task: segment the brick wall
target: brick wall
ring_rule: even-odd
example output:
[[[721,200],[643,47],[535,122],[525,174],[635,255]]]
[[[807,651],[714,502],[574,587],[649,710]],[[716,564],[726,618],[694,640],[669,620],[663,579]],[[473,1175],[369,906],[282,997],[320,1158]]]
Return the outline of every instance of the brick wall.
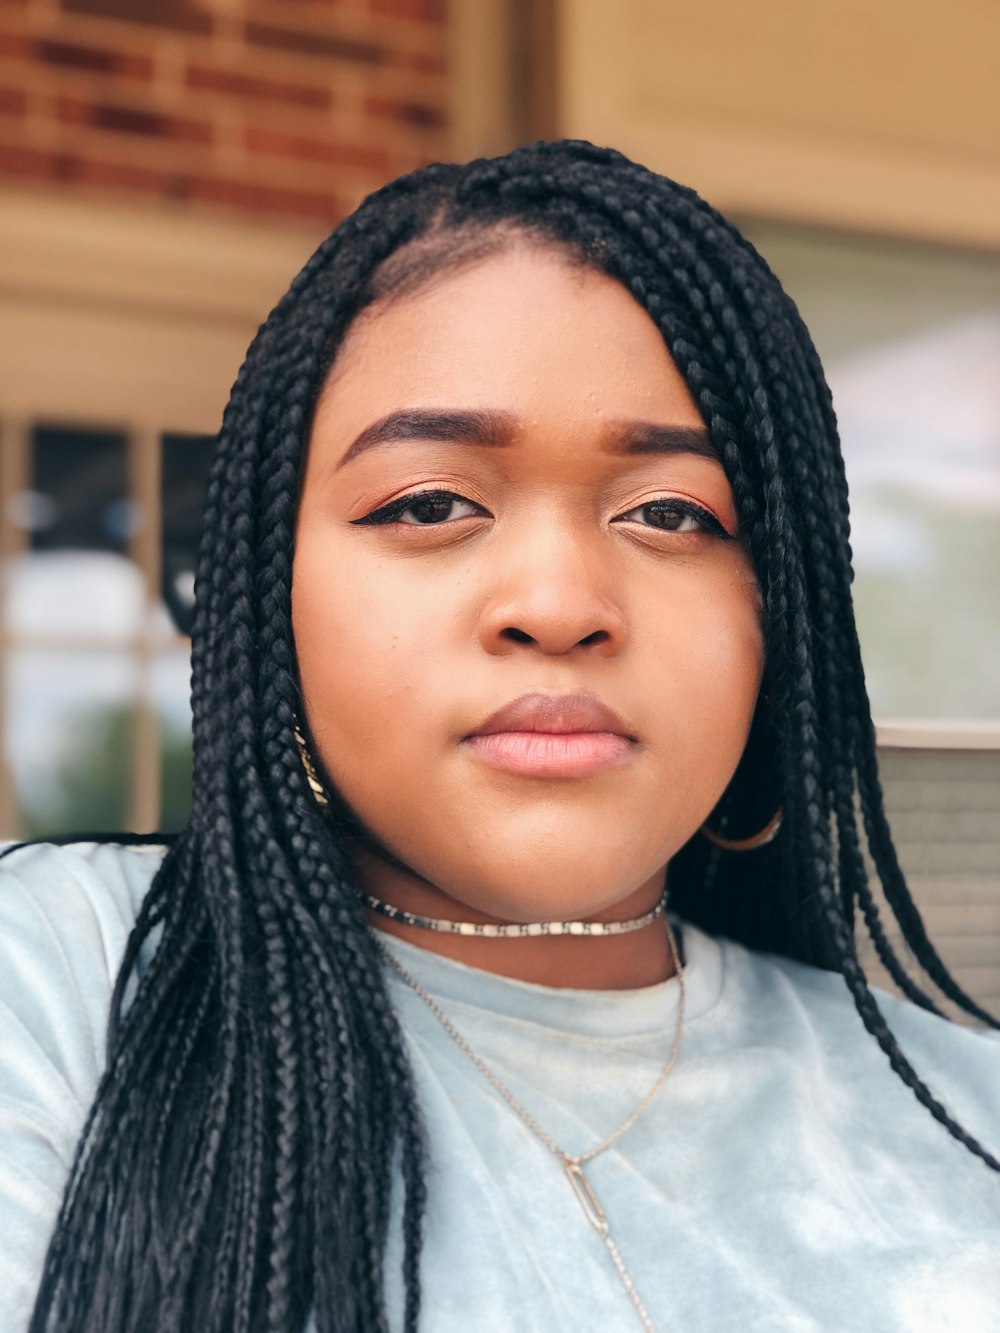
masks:
[[[373,188],[402,172],[447,155],[446,0],[0,0],[0,179],[39,182],[94,194],[157,198],[199,207],[335,223]]]

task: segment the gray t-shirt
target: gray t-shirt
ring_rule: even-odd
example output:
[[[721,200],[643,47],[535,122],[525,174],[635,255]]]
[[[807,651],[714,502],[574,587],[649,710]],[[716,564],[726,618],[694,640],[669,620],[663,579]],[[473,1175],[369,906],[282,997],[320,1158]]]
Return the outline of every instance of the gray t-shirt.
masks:
[[[866,1333],[993,1333],[1000,1328],[1000,1179],[950,1138],[893,1073],[861,1022],[840,976],[746,949],[683,925],[688,999],[679,1062],[652,1104],[621,1140],[587,1167],[625,1261],[658,1332],[862,1330]],[[102,1071],[109,999],[128,935],[163,851],[80,846],[18,850],[0,865],[0,1333],[24,1333],[78,1136]],[[391,993],[407,1035],[430,1146],[421,1326],[431,1333],[627,1333],[641,1326],[599,1235],[588,1224],[562,1170],[411,989],[390,972]],[[550,989],[480,972],[385,936],[394,954],[431,994],[468,1042],[553,1139],[571,1153],[581,1152],[616,1128],[645,1093],[670,1049],[678,995],[677,980],[628,992]],[[879,1003],[905,1051],[950,1113],[997,1155],[1000,1151],[1000,1043],[880,993]],[[386,1285],[394,1329],[401,1324],[398,1216],[390,1233]]]

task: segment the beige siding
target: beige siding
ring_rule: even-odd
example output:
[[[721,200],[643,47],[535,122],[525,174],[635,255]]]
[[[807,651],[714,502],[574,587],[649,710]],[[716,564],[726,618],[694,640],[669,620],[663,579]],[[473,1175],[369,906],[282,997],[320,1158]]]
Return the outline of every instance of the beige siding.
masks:
[[[904,871],[929,933],[958,983],[985,1007],[1000,1016],[1000,750],[918,749],[887,747],[880,750],[880,766],[890,822]],[[865,935],[862,957],[874,983],[894,991]],[[899,940],[899,931],[889,930],[891,938]],[[947,1012],[957,1013],[945,1003]]]
[[[648,165],[697,189],[724,211],[994,247],[1000,239],[1000,100],[996,95],[995,53],[1000,41],[1000,6],[983,3],[960,6],[948,15],[934,0],[883,0],[878,4],[749,4],[744,0],[705,0],[687,7],[655,0],[569,0],[557,8],[558,132],[616,146]]]

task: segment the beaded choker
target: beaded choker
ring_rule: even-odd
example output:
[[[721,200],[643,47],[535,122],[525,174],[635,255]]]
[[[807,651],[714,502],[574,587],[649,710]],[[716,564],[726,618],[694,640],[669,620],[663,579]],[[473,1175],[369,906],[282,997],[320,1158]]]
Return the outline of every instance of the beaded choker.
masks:
[[[640,916],[612,922],[560,921],[498,924],[460,921],[422,916],[397,907],[369,894],[360,894],[365,905],[386,918],[406,925],[439,932],[473,937],[496,938],[516,938],[563,935],[589,937],[619,935],[641,930],[663,916],[666,904],[665,894],[653,908]]]

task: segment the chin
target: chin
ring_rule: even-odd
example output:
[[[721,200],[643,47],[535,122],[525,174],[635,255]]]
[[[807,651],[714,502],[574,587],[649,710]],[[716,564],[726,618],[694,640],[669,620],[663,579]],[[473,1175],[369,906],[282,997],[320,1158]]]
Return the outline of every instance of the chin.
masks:
[[[504,865],[502,879],[497,878],[496,867],[472,884],[467,880],[450,888],[447,876],[437,881],[442,891],[467,906],[509,922],[586,919],[623,901],[643,886],[658,868],[625,867],[619,858],[614,864],[603,865],[604,858],[591,857],[553,860],[534,858],[520,870],[517,863]]]

